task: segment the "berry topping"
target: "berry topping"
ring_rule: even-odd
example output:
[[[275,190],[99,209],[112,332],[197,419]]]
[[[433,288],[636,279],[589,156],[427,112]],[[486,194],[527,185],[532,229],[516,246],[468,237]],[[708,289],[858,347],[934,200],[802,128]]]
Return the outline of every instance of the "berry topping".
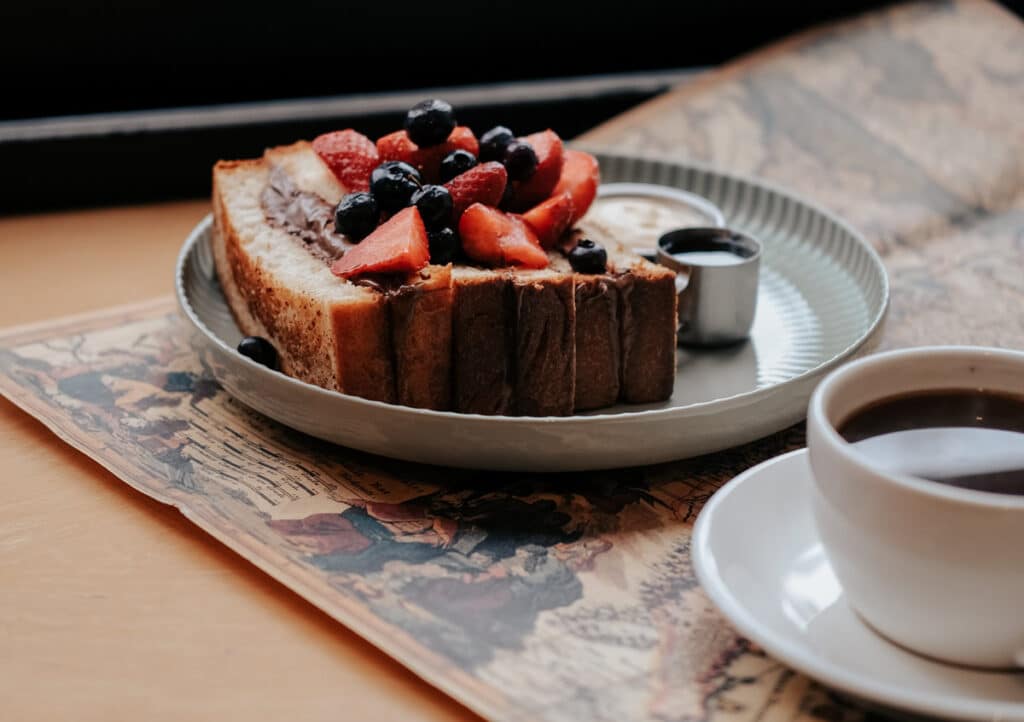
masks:
[[[418,210],[413,206],[402,210],[380,226],[357,246],[349,250],[331,266],[333,274],[346,278],[350,278],[368,273],[409,273],[419,270],[428,264],[430,258],[427,234]]]
[[[515,139],[513,133],[509,128],[502,126],[496,126],[482,135],[480,139],[480,161],[500,161],[504,158],[506,147]]]
[[[369,138],[351,129],[347,129],[318,136],[312,143],[313,149],[347,190],[353,192],[369,190],[371,171],[378,165],[379,159],[377,147]]]
[[[420,186],[421,181],[419,172],[409,164],[399,161],[386,161],[375,168],[371,174],[370,188],[380,207],[385,212],[392,213],[408,205],[412,195]]]
[[[503,165],[496,162],[487,162],[474,167],[445,184],[451,195],[453,205],[452,216],[453,222],[457,222],[466,208],[475,203],[479,203],[489,206],[497,206],[503,196],[507,182],[507,173]]]
[[[254,361],[267,367],[273,370],[279,370],[278,355],[273,345],[266,339],[262,337],[249,336],[242,339],[239,343],[237,347],[238,352]]]
[[[458,229],[463,249],[468,256],[478,262],[498,267],[510,265],[517,265],[529,268],[545,268],[548,264],[548,258],[531,228],[520,218],[480,203],[474,203],[465,210],[459,222]]]
[[[334,221],[336,230],[355,242],[360,241],[377,227],[380,217],[380,208],[374,196],[367,192],[350,193],[344,197],[335,209]]]
[[[458,238],[454,230],[449,227],[443,227],[428,234],[431,263],[439,265],[443,265],[452,262],[459,248],[459,243]]]
[[[381,137],[377,140],[376,147],[381,161],[401,161],[413,166],[417,166],[419,148],[411,141],[406,132],[400,130]]]
[[[406,116],[404,127],[410,139],[417,145],[421,147],[427,147],[437,145],[444,142],[456,126],[456,123],[452,106],[443,100],[433,99],[419,102],[409,110]]]
[[[542,247],[547,249],[552,248],[563,234],[569,228],[574,212],[574,206],[571,194],[567,192],[552,197],[523,214],[523,220],[527,222],[537,235]]]
[[[601,245],[589,239],[582,239],[568,255],[569,262],[574,271],[584,274],[595,274],[604,273],[607,268],[607,253]]]
[[[499,204],[499,207],[504,210],[512,210],[512,206],[514,203],[515,198],[514,189],[514,184],[510,182],[507,184],[501,200]]]
[[[532,146],[527,142],[519,140],[514,140],[506,146],[503,161],[508,173],[509,179],[515,181],[525,181],[532,177],[538,167],[538,157]]]
[[[471,152],[460,149],[451,152],[443,158],[440,164],[439,175],[439,181],[443,183],[447,182],[477,165],[477,159]]]
[[[524,210],[532,207],[548,198],[558,183],[562,172],[564,162],[562,141],[557,134],[550,130],[528,135],[524,140],[535,150],[538,161],[535,173],[526,181],[513,184],[514,198],[511,206],[518,210]]]
[[[452,209],[452,198],[447,188],[437,185],[425,185],[414,193],[411,198],[411,204],[416,206],[426,227],[431,230],[441,228],[450,221]]]
[[[444,143],[423,149],[413,142],[405,131],[397,131],[382,137],[377,142],[377,149],[381,161],[396,160],[406,162],[419,170],[425,182],[438,182],[440,178],[440,166],[444,158],[457,150],[463,150],[475,155],[479,148],[476,138],[468,127],[458,126],[453,130]]]
[[[574,211],[571,224],[575,224],[586,213],[596,196],[600,178],[599,166],[595,157],[587,153],[573,150],[566,150],[564,154],[564,164],[559,181],[552,194],[568,192],[573,196]]]

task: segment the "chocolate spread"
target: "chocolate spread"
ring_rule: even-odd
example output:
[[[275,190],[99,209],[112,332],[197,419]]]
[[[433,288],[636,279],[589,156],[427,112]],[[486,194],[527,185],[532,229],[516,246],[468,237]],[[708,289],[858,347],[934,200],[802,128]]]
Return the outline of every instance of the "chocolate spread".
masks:
[[[409,285],[408,281],[415,281],[415,277],[411,278],[404,275],[374,274],[368,274],[351,280],[354,285],[365,287],[386,295],[398,295],[407,294],[413,291],[415,286]],[[423,279],[429,278],[427,274]]]
[[[329,264],[341,257],[352,245],[344,235],[334,232],[333,207],[319,195],[299,189],[282,167],[275,167],[271,172],[268,184],[260,196],[261,204],[266,218],[269,224],[301,240],[311,254]]]
[[[277,166],[271,172],[269,181],[261,195],[261,204],[269,224],[284,231],[302,241],[302,245],[315,257],[330,265],[354,245],[342,234],[335,232],[332,205],[314,193],[300,190],[282,166]],[[352,280],[353,285],[365,287],[389,296],[410,294],[417,291],[415,276],[380,274],[368,274]],[[426,280],[431,276],[424,270],[419,273],[420,280]]]

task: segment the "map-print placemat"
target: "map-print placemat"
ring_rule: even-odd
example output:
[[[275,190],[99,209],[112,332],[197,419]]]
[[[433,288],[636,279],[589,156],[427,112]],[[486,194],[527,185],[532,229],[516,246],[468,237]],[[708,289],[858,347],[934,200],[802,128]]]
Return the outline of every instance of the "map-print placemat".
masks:
[[[239,405],[203,371],[170,300],[161,301],[10,331],[0,336],[0,392],[139,491],[179,508],[192,522],[435,685],[484,716],[496,720],[619,720],[762,719],[770,709],[784,717],[860,717],[857,713],[738,637],[714,609],[696,583],[689,556],[690,530],[700,507],[717,487],[750,464],[803,443],[799,428],[731,452],[667,465],[608,472],[547,475],[446,470],[393,461],[333,446],[285,428]]]

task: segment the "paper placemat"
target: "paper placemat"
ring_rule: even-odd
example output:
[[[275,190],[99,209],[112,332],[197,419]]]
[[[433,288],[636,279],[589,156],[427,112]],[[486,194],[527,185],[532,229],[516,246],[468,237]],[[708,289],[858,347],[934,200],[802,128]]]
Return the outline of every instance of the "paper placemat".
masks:
[[[798,428],[731,452],[673,464],[608,472],[547,475],[448,470],[393,461],[333,446],[283,427],[238,404],[203,371],[170,299],[9,331],[0,336],[0,392],[138,491],[179,508],[193,523],[468,707],[493,720],[564,720],[761,719],[770,708],[789,720],[805,714],[835,718],[860,715],[739,638],[711,606],[695,580],[689,557],[690,530],[700,508],[717,487],[749,465],[803,443]]]

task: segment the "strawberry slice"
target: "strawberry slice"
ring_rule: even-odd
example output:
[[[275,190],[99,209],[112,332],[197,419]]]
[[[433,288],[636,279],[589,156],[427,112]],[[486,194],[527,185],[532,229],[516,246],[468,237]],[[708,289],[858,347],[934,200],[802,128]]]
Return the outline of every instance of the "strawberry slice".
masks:
[[[574,211],[570,225],[574,224],[580,220],[589,208],[596,196],[600,178],[600,174],[598,162],[595,157],[585,152],[573,150],[566,150],[564,154],[565,158],[560,179],[552,194],[556,195],[566,192],[571,194],[574,206]]]
[[[552,248],[563,234],[570,227],[573,217],[575,208],[572,196],[568,191],[559,195],[554,196],[534,207],[522,215],[523,220],[529,224],[536,234],[543,248],[548,249]]]
[[[351,129],[322,134],[313,140],[312,145],[314,150],[330,169],[348,192],[364,192],[369,190],[371,171],[380,163],[376,145],[367,137]]]
[[[427,233],[417,207],[411,206],[404,209],[382,224],[358,245],[348,251],[332,265],[331,270],[335,275],[348,278],[368,273],[410,273],[425,267],[429,261],[429,249]]]
[[[376,142],[376,146],[381,162],[395,160],[413,164],[418,147],[409,138],[405,131],[400,130],[381,137]]]
[[[478,165],[454,178],[445,185],[451,196],[453,205],[452,218],[456,224],[465,210],[476,202],[488,206],[497,206],[502,199],[507,182],[507,172],[502,164],[493,161]]]
[[[520,218],[481,203],[474,203],[462,214],[458,228],[464,251],[472,259],[496,267],[515,265],[531,268],[545,268],[548,264],[548,258],[530,226]]]
[[[425,183],[436,183],[439,178],[439,170],[441,162],[446,156],[455,150],[465,150],[476,156],[479,151],[479,144],[471,129],[465,126],[457,126],[444,143],[426,148],[420,148],[412,141],[404,130],[394,132],[378,139],[376,147],[381,161],[396,160],[408,163],[419,170]]]
[[[514,209],[525,210],[543,201],[551,195],[560,178],[564,160],[562,141],[556,133],[550,129],[526,136],[523,140],[532,146],[538,158],[538,163],[535,173],[528,180],[514,183],[511,205]]]

